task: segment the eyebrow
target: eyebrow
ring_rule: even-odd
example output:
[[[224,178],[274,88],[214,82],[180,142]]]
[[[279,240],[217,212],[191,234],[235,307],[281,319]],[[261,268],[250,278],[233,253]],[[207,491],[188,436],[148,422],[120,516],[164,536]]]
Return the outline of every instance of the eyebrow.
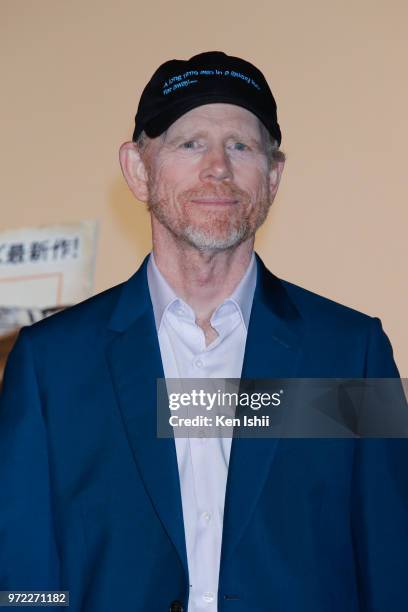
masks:
[[[187,132],[182,133],[167,140],[166,144],[173,145],[179,142],[208,136],[208,131],[194,131],[190,132],[186,131]],[[257,148],[261,150],[262,148],[262,141],[257,139],[235,131],[230,131],[224,137],[226,141],[229,138],[234,138],[238,141],[242,140],[249,143]]]
[[[177,142],[187,140],[191,140],[195,138],[205,137],[208,133],[204,131],[192,132],[191,132],[185,131],[187,132],[182,132],[179,134],[169,139],[169,140],[165,139],[168,145],[169,144],[173,144]]]

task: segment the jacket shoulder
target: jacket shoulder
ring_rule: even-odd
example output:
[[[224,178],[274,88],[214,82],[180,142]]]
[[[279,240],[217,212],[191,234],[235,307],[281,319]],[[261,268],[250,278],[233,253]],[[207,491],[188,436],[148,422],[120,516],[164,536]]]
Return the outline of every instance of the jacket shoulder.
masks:
[[[34,337],[42,337],[66,335],[70,335],[78,333],[84,333],[85,328],[88,332],[105,328],[110,318],[113,309],[126,282],[125,281],[118,284],[92,296],[76,304],[63,309],[29,326],[30,333]]]
[[[373,317],[365,313],[329,298],[321,295],[284,279],[280,280],[288,296],[299,312],[302,318],[311,326],[315,324],[321,328],[326,325],[334,325],[338,328],[344,325],[348,327],[353,326],[358,327],[370,325],[375,317]]]

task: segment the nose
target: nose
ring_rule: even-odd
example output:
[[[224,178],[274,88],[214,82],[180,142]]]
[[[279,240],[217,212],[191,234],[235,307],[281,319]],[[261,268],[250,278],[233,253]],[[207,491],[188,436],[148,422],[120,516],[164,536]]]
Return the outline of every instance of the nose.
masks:
[[[223,145],[213,146],[207,151],[202,160],[202,169],[200,173],[200,180],[205,181],[211,180],[218,181],[230,180],[233,176],[231,161]]]

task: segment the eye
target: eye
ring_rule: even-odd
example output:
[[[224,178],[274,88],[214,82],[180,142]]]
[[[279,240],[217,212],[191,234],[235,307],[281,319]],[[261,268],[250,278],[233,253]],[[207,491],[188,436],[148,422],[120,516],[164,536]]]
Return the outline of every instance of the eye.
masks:
[[[236,150],[240,151],[244,151],[248,149],[248,146],[244,143],[240,142],[237,142],[233,143],[233,148]]]
[[[193,149],[197,148],[198,144],[198,142],[194,140],[190,140],[192,141],[187,141],[182,143],[180,146],[181,148],[186,149]]]

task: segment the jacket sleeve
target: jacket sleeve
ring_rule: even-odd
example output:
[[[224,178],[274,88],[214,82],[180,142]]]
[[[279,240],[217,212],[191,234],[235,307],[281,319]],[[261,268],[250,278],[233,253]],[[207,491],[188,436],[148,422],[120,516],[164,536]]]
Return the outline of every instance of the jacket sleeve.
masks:
[[[358,439],[355,446],[354,467],[351,494],[351,524],[355,555],[356,572],[361,612],[406,612],[408,608],[407,573],[408,561],[408,438],[387,437],[367,438]],[[398,371],[394,361],[391,345],[383,330],[379,319],[372,319],[368,337],[366,361],[366,376],[370,378],[391,378],[398,377]],[[406,407],[402,386],[400,386],[402,404]]]
[[[53,519],[46,423],[44,419],[40,394],[31,345],[29,328],[22,328],[7,362],[2,393],[0,397],[0,488],[1,492],[0,513],[0,590],[59,590],[59,561]]]

